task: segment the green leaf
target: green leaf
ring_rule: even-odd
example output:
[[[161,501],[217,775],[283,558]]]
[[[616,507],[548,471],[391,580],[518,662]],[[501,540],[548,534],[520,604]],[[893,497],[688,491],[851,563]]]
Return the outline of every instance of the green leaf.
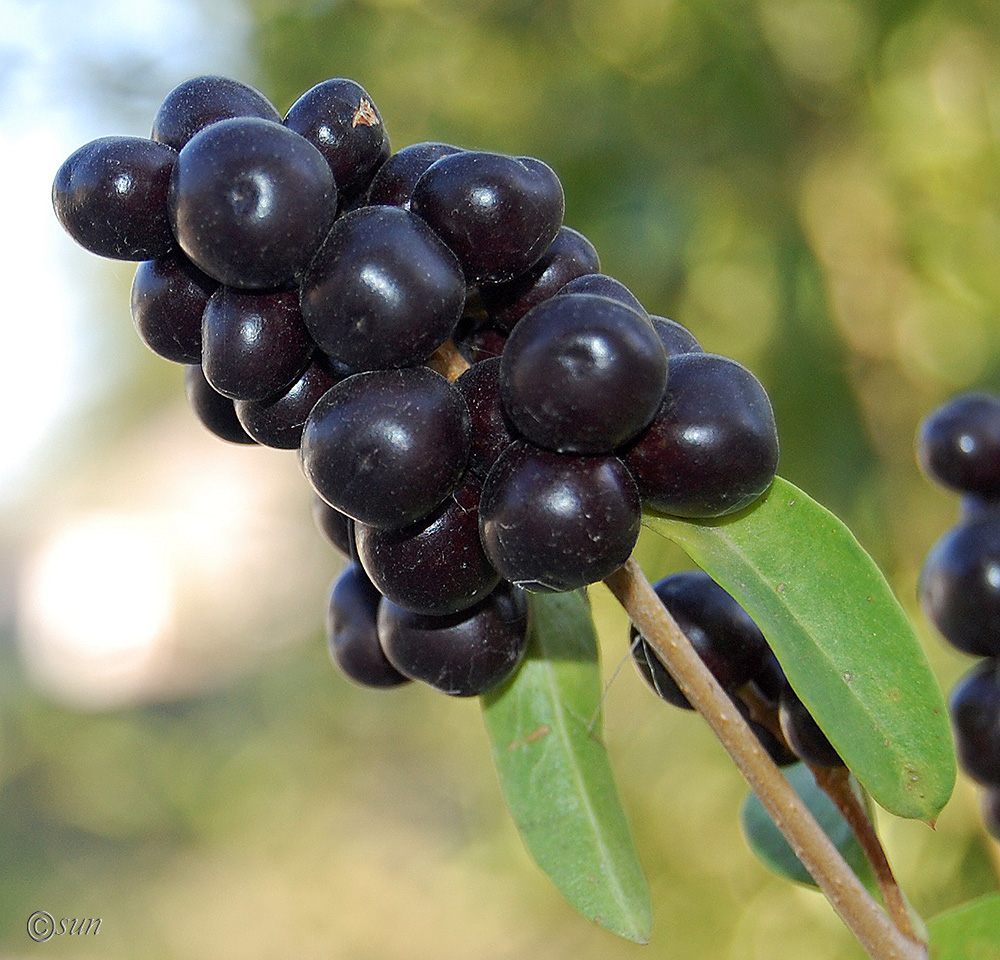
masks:
[[[578,593],[530,595],[531,638],[526,660],[510,683],[482,697],[485,721],[503,794],[528,851],[573,906],[588,919],[629,940],[648,943],[651,929],[650,894],[620,801],[601,734],[600,710],[602,694],[597,641],[586,598]]]
[[[1000,960],[1000,894],[995,893],[980,898],[938,915],[928,922],[930,960]]]
[[[876,565],[841,521],[787,481],[777,477],[769,491],[755,505],[740,513],[710,521],[688,521],[647,513],[645,524],[676,543],[742,604],[762,629],[792,685],[861,784],[878,804],[898,816],[933,820],[950,797],[957,771],[944,697],[906,615]]]
[[[862,882],[871,888],[875,881],[874,873],[854,833],[832,800],[818,785],[810,769],[804,764],[797,764],[783,770],[786,778],[812,813],[823,831],[827,835]],[[758,799],[757,795],[751,792],[747,796],[741,808],[741,825],[751,848],[760,860],[778,875],[799,883],[816,887],[815,881],[801,863]]]

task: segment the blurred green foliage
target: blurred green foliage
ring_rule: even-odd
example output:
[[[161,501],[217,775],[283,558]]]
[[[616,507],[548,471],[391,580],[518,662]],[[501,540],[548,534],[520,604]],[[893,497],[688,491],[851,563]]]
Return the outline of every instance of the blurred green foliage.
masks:
[[[928,547],[955,518],[956,504],[919,477],[912,440],[920,418],[949,393],[975,386],[1000,388],[1000,153],[1000,8],[985,0],[897,0],[876,5],[854,0],[386,0],[246,0],[255,21],[256,83],[283,109],[322,78],[352,76],[373,94],[396,148],[425,139],[541,157],[560,173],[567,196],[566,221],[596,243],[605,270],[629,284],[649,309],[687,324],[708,349],[734,357],[758,373],[773,398],[783,446],[780,472],[841,515],[883,567],[913,618],[916,576]],[[656,920],[651,947],[623,944],[575,916],[527,860],[501,806],[476,705],[412,689],[386,694],[360,692],[333,674],[321,641],[322,596],[302,596],[301,644],[211,694],[113,712],[83,714],[51,704],[29,686],[8,649],[0,684],[0,950],[12,957],[28,950],[23,926],[32,910],[104,919],[98,936],[45,944],[52,956],[179,958],[334,957],[352,960],[538,957],[824,960],[862,956],[820,896],[772,878],[749,855],[738,831],[741,782],[695,717],[662,709],[627,667],[618,674],[625,624],[600,587],[592,591],[605,649],[609,748],[653,890]],[[991,854],[978,824],[973,791],[964,783],[932,833],[919,823],[883,823],[891,858],[916,909],[928,915],[996,886]],[[644,536],[638,552],[652,579],[686,562],[676,551]],[[946,687],[967,664],[920,626],[935,668]]]

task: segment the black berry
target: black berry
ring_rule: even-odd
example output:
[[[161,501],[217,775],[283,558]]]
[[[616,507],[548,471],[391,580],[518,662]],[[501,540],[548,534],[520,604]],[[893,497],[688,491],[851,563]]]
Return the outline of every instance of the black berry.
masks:
[[[830,768],[843,766],[842,760],[807,708],[789,686],[780,693],[779,713],[781,729],[790,748],[799,758],[812,766]]]
[[[206,380],[201,365],[187,365],[184,370],[185,391],[189,404],[203,426],[220,439],[239,444],[255,444],[254,439],[248,435],[240,423],[235,412],[233,400],[217,392]]]
[[[950,693],[949,706],[958,760],[963,770],[973,779],[984,786],[1000,789],[1000,662],[995,657],[980,661],[959,680]]]
[[[377,171],[369,187],[367,198],[369,204],[398,206],[408,210],[415,184],[431,164],[445,156],[461,152],[461,148],[440,142],[421,142],[404,147],[388,158]]]
[[[939,483],[958,492],[977,495],[989,499],[1000,499],[1000,397],[984,392],[971,392],[955,397],[923,419],[918,435],[917,447],[920,464],[929,477]]]

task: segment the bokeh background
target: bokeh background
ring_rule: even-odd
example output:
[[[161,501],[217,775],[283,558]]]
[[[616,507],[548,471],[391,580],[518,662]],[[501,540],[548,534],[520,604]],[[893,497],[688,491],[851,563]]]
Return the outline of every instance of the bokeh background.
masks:
[[[920,417],[957,390],[1000,386],[1000,8],[986,0],[354,0],[0,0],[0,331],[0,955],[120,958],[409,958],[683,958],[693,960],[829,960],[863,955],[819,895],[772,878],[748,853],[737,824],[743,784],[697,718],[662,707],[625,663],[625,623],[602,587],[592,591],[603,643],[607,741],[652,890],[656,920],[651,946],[625,944],[576,916],[524,854],[499,798],[476,702],[449,700],[418,688],[366,693],[341,680],[328,661],[322,627],[326,591],[341,562],[312,527],[309,495],[293,454],[225,446],[197,425],[184,404],[180,370],[144,351],[128,317],[132,265],[96,261],[59,232],[48,199],[54,169],[83,141],[111,133],[146,135],[158,102],[175,83],[198,73],[224,73],[259,86],[283,112],[310,85],[336,75],[357,79],[378,103],[395,147],[427,139],[544,158],[564,180],[568,223],[591,237],[607,271],[630,285],[650,310],[685,322],[708,348],[746,363],[770,390],[782,439],[781,473],[838,512],[879,562],[913,618],[944,688],[969,667],[924,625],[913,598],[923,555],[957,516],[957,502],[919,476],[912,445]],[[998,856],[978,824],[976,791],[963,779],[935,829],[883,818],[884,836],[904,887],[924,916],[996,887]],[[24,924],[40,908],[58,917],[102,918],[98,935],[31,943]],[[644,537],[638,551],[652,578],[687,565],[679,552]]]

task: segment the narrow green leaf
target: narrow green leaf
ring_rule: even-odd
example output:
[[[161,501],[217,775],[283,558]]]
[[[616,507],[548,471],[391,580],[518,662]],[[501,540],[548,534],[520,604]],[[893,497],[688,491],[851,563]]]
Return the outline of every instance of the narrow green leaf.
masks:
[[[994,893],[969,902],[939,915],[928,922],[930,960],[1000,960],[1000,894]]]
[[[649,513],[645,522],[655,531],[679,544],[693,559],[736,598],[761,627],[795,689],[854,774],[876,802],[898,816],[933,820],[950,797],[957,772],[945,700],[907,617],[876,565],[841,521],[787,481],[777,478],[765,497],[741,513],[711,521],[685,521]]]
[[[871,888],[875,881],[874,873],[854,833],[832,800],[818,785],[810,769],[805,764],[797,764],[783,770],[786,778],[812,813],[820,826],[862,882]],[[799,883],[816,887],[815,881],[801,863],[758,799],[757,795],[751,792],[746,797],[741,809],[741,826],[752,850],[762,862],[778,875]]]
[[[583,915],[621,937],[641,943],[648,942],[652,923],[649,891],[620,801],[602,738],[600,707],[602,694],[597,640],[586,599],[578,593],[531,595],[531,638],[526,660],[510,683],[483,697],[484,717],[503,794],[528,851],[569,901]]]

